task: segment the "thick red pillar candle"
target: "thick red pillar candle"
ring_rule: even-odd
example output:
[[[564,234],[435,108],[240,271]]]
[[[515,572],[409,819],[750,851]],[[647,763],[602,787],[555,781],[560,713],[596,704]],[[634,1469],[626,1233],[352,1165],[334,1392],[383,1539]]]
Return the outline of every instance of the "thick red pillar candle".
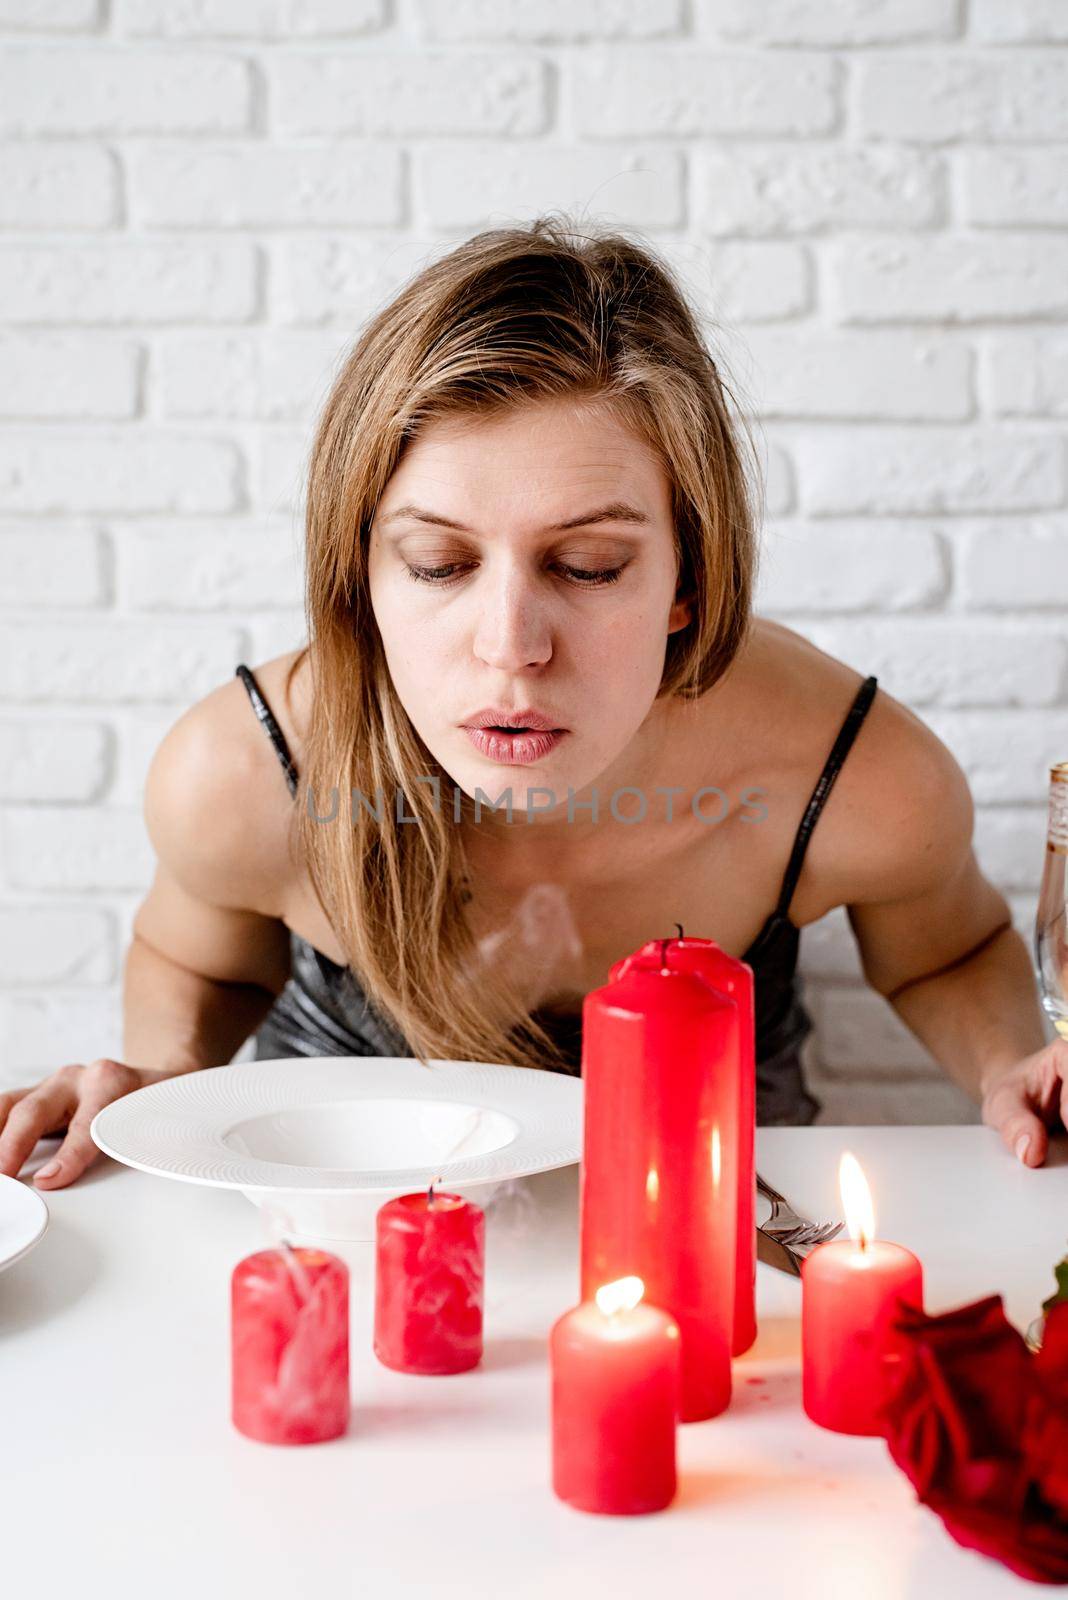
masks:
[[[445,1374],[465,1371],[479,1364],[482,1354],[485,1212],[459,1195],[435,1192],[432,1184],[429,1190],[402,1195],[385,1203],[377,1212],[374,1332],[374,1352],[383,1364],[398,1371],[421,1374]]]
[[[852,1239],[828,1241],[814,1248],[802,1262],[802,1396],[805,1413],[815,1422],[834,1432],[874,1436],[882,1433],[881,1411],[901,1337],[893,1332],[891,1322],[902,1303],[922,1309],[922,1268],[918,1259],[903,1246],[875,1239],[870,1195],[856,1160],[848,1155],[842,1161],[843,1198]]]
[[[678,1419],[680,1338],[677,1322],[661,1309],[641,1302],[642,1282],[634,1276],[602,1287],[593,1299],[563,1314],[552,1327],[550,1338],[552,1432],[552,1486],[557,1497],[583,1511],[635,1515],[664,1509],[676,1495],[676,1426]]]
[[[284,1246],[258,1251],[236,1264],[231,1277],[231,1320],[232,1422],[241,1433],[262,1442],[288,1444],[320,1442],[345,1434],[350,1412],[349,1371],[349,1272],[344,1260],[320,1249]]]
[[[737,1171],[738,1189],[736,1278],[732,1354],[738,1356],[752,1347],[756,1337],[755,1290],[756,1270],[755,1065],[754,974],[749,964],[730,956],[712,939],[682,935],[668,940],[649,941],[631,955],[614,964],[609,973],[610,982],[635,963],[658,966],[665,962],[671,969],[694,973],[737,1002],[740,1033],[738,1052],[739,1093]]]
[[[717,1415],[729,1405],[736,1263],[738,1110],[737,1006],[694,974],[636,964],[622,976],[585,996],[583,1011],[584,1140],[580,1177],[581,1299],[590,1301],[601,1284],[634,1274],[643,1280],[648,1301],[673,1315],[681,1330],[680,1421],[694,1421]]]

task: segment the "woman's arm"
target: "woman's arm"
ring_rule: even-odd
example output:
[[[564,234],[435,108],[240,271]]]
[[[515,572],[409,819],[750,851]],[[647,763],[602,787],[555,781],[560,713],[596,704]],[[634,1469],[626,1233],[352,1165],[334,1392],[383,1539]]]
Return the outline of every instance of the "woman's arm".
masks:
[[[983,1121],[998,1131],[1007,1147],[1026,1165],[1039,1166],[1046,1160],[1050,1127],[1068,1123],[1068,1040],[1046,1041],[1028,946],[1006,917],[972,954],[965,954],[932,973],[917,976],[886,996],[897,1013],[957,1083],[981,1105]],[[869,952],[879,940],[880,917],[893,917],[896,908],[889,904],[850,910],[851,920],[863,923]],[[910,916],[922,914],[923,906],[916,901],[908,907]]]
[[[286,855],[278,828],[289,807],[267,747],[250,743],[263,735],[241,701],[236,706],[246,717],[234,727],[229,719],[240,683],[228,685],[189,711],[168,733],[153,758],[146,781],[143,814],[158,861],[152,886],[135,916],[124,971],[124,1059],[131,1064],[178,1072],[227,1063],[264,1018],[290,973],[289,931],[280,916]]]
[[[1046,1040],[1035,992],[1032,967],[1027,946],[1008,918],[976,952],[951,963],[948,970],[912,980],[899,995],[886,996],[906,1025],[931,1051],[963,1089],[980,1102],[987,1084],[1005,1067],[1044,1047]]]
[[[1068,1106],[1068,1045],[1059,1039],[1047,1044],[1032,964],[1026,944],[1013,927],[1008,901],[981,873],[972,846],[974,807],[967,780],[952,754],[924,724],[891,701],[892,711],[883,725],[882,749],[868,748],[864,777],[863,824],[847,831],[846,851],[853,853],[854,890],[847,896],[847,912],[859,947],[864,975],[951,1077],[982,1106],[983,1120],[998,1130],[1008,1147],[1030,1166],[1045,1160],[1049,1127]]]
[[[200,703],[171,730],[154,756],[146,786],[145,819],[159,859],[154,882],[138,912],[124,970],[124,1061],[102,1058],[63,1064],[38,1084],[0,1092],[0,1173],[15,1177],[41,1137],[57,1133],[64,1141],[48,1164],[35,1174],[35,1182],[55,1189],[70,1183],[101,1154],[89,1132],[93,1116],[116,1098],[164,1078],[227,1062],[265,1014],[289,974],[289,932],[278,913],[286,850],[279,845],[279,821],[290,815],[258,764],[265,746],[242,746],[249,724],[231,718],[224,688]]]
[[[1012,926],[1001,931],[985,949],[956,966],[952,972],[922,979],[891,1003],[910,1029],[926,1045],[954,1079],[981,1104],[984,1122],[998,1130],[1007,1146],[1027,1165],[1041,1165],[1047,1155],[1049,1127],[1059,1118],[1068,1124],[1068,1040],[1045,1040],[1028,947]]]
[[[136,933],[126,954],[123,991],[123,1060],[129,1064],[161,1070],[169,1075],[227,1063],[263,1020],[277,996],[275,991],[251,982],[221,981],[179,965]]]
[[[859,947],[865,976],[952,1077],[979,1102],[990,1074],[1043,1046],[1045,1038],[1031,963],[1024,942],[1012,926],[1011,911],[1004,897],[982,875],[970,845],[953,868],[953,855],[960,850],[962,835],[950,817],[939,820],[946,836],[925,856],[931,880],[926,888],[903,897],[851,905],[847,910]]]

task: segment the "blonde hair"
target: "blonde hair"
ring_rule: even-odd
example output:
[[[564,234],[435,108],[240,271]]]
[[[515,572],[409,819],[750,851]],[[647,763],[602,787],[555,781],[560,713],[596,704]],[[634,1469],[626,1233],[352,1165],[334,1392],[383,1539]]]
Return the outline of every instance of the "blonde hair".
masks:
[[[417,735],[392,685],[369,598],[367,552],[373,513],[403,451],[432,420],[462,416],[483,418],[550,397],[612,404],[613,414],[653,448],[670,480],[680,596],[691,598],[691,621],[668,637],[660,695],[697,698],[723,676],[746,638],[756,574],[760,492],[751,437],[672,271],[647,247],[617,232],[579,230],[570,218],[556,211],[528,224],[480,232],[421,270],[364,328],[324,404],[311,454],[306,513],[306,645],[289,670],[311,655],[311,706],[291,838],[370,1005],[420,1059],[452,1057],[572,1070],[507,978],[485,969],[463,910],[467,863],[463,829],[448,805],[438,810],[429,776],[439,778],[441,795],[458,796],[465,821],[473,807]],[[327,826],[312,813],[336,787],[345,809]],[[383,798],[380,822],[362,802],[347,810],[351,794]],[[412,819],[399,822],[394,797]]]

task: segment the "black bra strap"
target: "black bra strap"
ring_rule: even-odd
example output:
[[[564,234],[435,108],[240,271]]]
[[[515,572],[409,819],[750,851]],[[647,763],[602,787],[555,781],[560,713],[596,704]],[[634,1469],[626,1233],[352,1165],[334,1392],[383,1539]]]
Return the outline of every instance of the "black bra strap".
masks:
[[[799,876],[808,842],[822,808],[850,749],[873,699],[877,684],[877,676],[871,675],[864,680],[840,729],[822,773],[811,796],[799,826],[784,877],[776,912],[778,916],[785,917]]]
[[[266,731],[283,767],[291,794],[297,794],[298,776],[285,738],[259,687],[251,670],[244,664],[239,664],[235,669],[235,674],[241,678],[249,695],[254,711]]]

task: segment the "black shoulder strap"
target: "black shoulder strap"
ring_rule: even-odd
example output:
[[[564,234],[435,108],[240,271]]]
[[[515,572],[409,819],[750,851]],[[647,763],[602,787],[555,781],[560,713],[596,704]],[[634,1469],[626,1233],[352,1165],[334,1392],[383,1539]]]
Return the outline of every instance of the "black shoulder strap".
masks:
[[[259,687],[251,670],[244,664],[238,664],[234,674],[240,677],[249,695],[254,711],[268,735],[283,767],[291,794],[297,794],[298,776],[285,738]]]
[[[799,876],[808,842],[822,808],[871,704],[877,685],[877,678],[871,674],[862,683],[840,729],[827,761],[802,817],[787,866],[776,911],[777,915],[785,918]]]

